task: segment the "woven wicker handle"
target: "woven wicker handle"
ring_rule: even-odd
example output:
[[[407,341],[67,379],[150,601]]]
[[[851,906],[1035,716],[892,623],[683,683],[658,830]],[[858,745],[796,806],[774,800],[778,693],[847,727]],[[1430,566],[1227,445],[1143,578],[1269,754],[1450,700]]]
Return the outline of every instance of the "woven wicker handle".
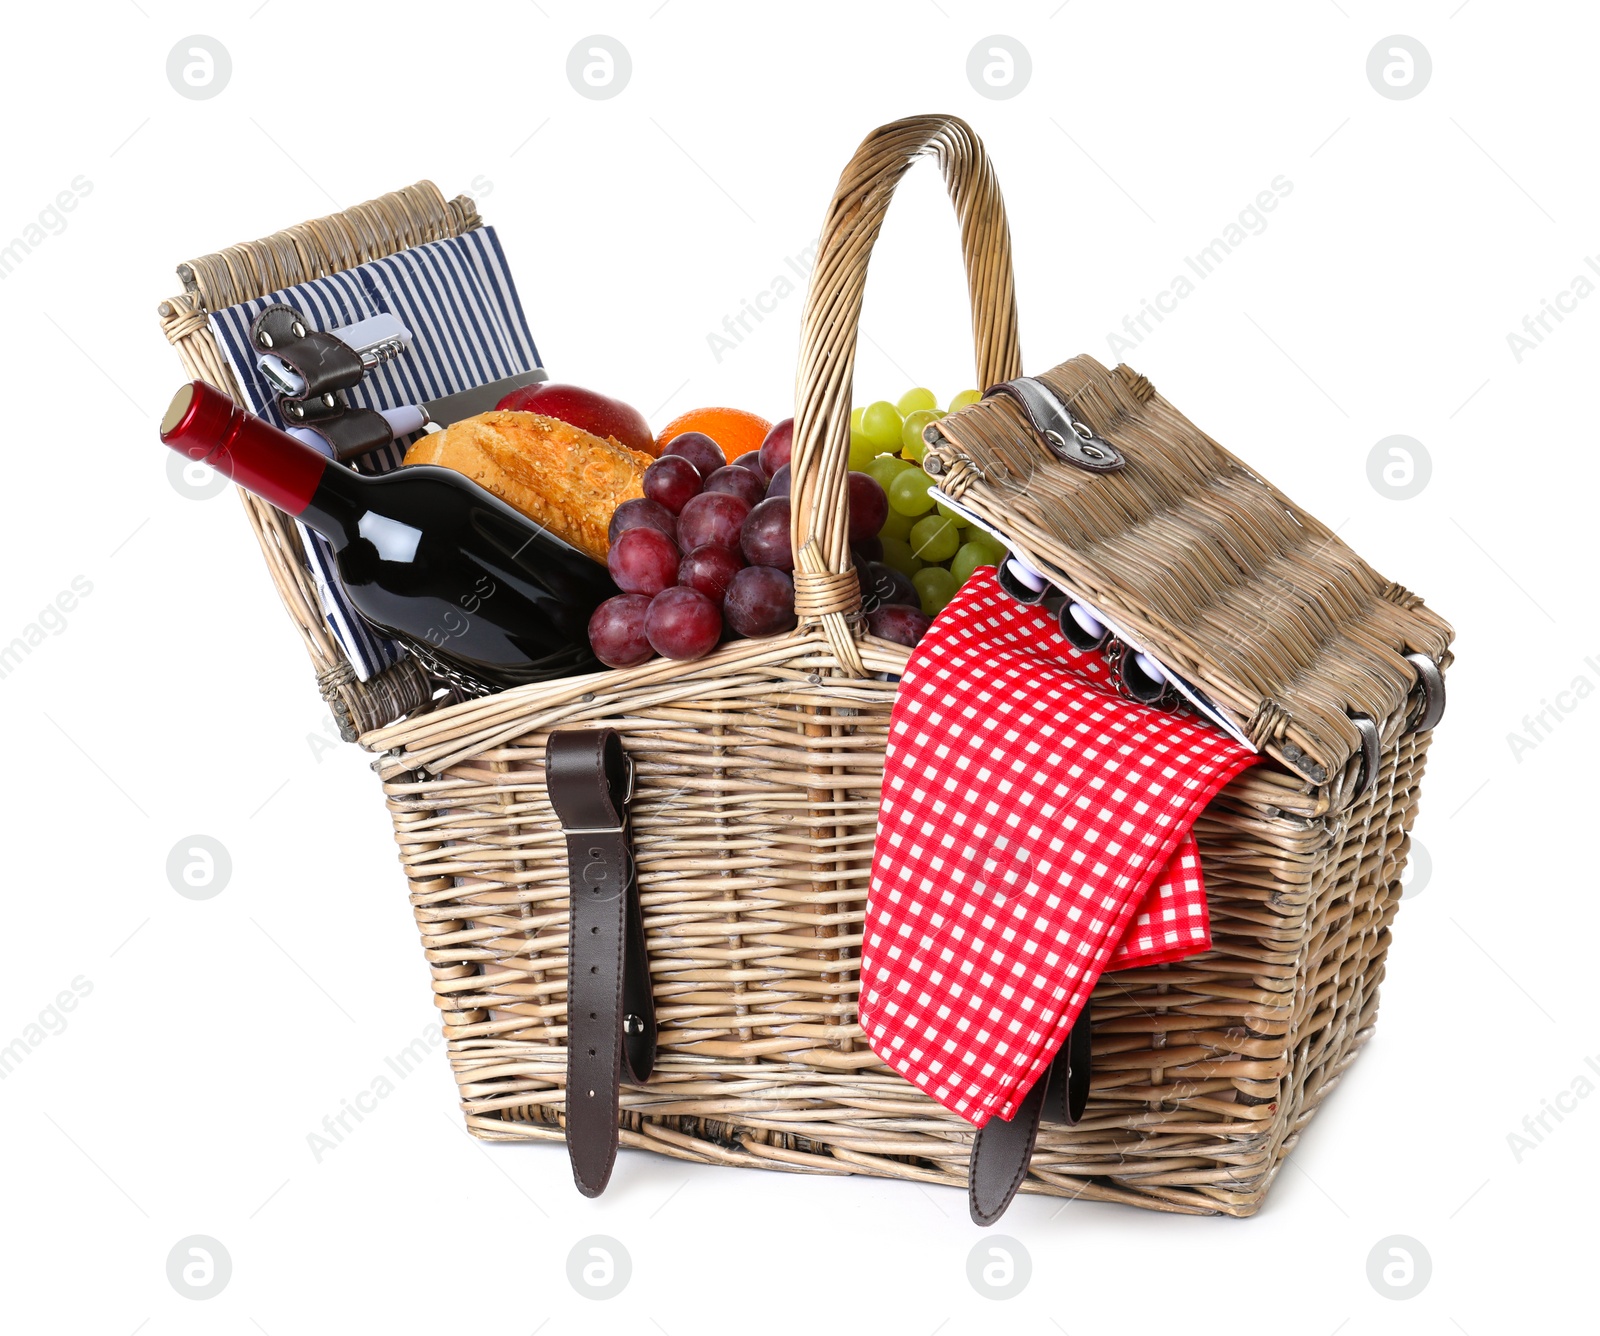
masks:
[[[860,667],[845,616],[860,607],[848,542],[847,482],[852,386],[859,320],[869,258],[897,183],[919,155],[937,159],[959,219],[972,314],[978,388],[1021,375],[1010,236],[1002,197],[983,144],[963,121],[951,116],[921,116],[887,124],[868,135],[844,170],[826,216],[803,322],[792,463],[793,538],[796,561],[796,607],[802,618],[820,617],[835,651],[848,671]]]

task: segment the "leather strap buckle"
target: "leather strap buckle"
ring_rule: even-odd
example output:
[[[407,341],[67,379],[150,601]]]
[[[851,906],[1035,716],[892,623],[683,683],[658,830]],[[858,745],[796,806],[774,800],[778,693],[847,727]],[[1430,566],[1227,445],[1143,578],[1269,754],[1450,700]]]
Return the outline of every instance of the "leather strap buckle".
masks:
[[[591,834],[622,834],[628,830],[628,807],[633,798],[635,789],[635,765],[631,756],[623,752],[623,761],[625,772],[625,787],[620,799],[621,824],[600,826],[570,826],[563,823],[561,828],[564,835]]]

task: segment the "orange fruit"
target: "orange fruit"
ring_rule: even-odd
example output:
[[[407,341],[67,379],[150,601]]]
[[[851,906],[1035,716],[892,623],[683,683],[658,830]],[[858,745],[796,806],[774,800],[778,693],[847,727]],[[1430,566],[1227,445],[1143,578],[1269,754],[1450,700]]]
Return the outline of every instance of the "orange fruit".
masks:
[[[716,442],[730,464],[742,455],[760,447],[772,424],[755,414],[743,410],[724,407],[707,407],[689,411],[672,420],[659,434],[657,440],[658,453],[666,448],[674,438],[687,432],[701,432]]]

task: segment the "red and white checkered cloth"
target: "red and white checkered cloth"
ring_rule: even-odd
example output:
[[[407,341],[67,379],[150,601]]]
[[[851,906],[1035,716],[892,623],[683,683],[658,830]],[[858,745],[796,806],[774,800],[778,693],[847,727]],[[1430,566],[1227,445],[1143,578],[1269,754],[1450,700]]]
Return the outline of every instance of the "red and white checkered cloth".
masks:
[[[1007,1120],[1057,1053],[1102,971],[1174,960],[1210,948],[1210,934],[1198,851],[1188,831],[1212,795],[1257,758],[1206,721],[1168,713],[1116,695],[1101,657],[1072,648],[1049,613],[1018,603],[1000,590],[992,567],[975,573],[912,652],[894,704],[861,958],[859,1020],[874,1053],[940,1103],[980,1127],[995,1113]]]

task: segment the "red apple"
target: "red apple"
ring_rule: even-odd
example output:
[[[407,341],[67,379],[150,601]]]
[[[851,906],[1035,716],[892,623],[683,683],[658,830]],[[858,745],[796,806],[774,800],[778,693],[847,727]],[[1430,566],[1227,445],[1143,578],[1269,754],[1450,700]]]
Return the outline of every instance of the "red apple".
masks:
[[[534,412],[559,419],[597,436],[614,438],[624,445],[655,457],[659,453],[651,431],[644,417],[630,405],[578,386],[544,382],[513,390],[496,404],[497,410]]]

